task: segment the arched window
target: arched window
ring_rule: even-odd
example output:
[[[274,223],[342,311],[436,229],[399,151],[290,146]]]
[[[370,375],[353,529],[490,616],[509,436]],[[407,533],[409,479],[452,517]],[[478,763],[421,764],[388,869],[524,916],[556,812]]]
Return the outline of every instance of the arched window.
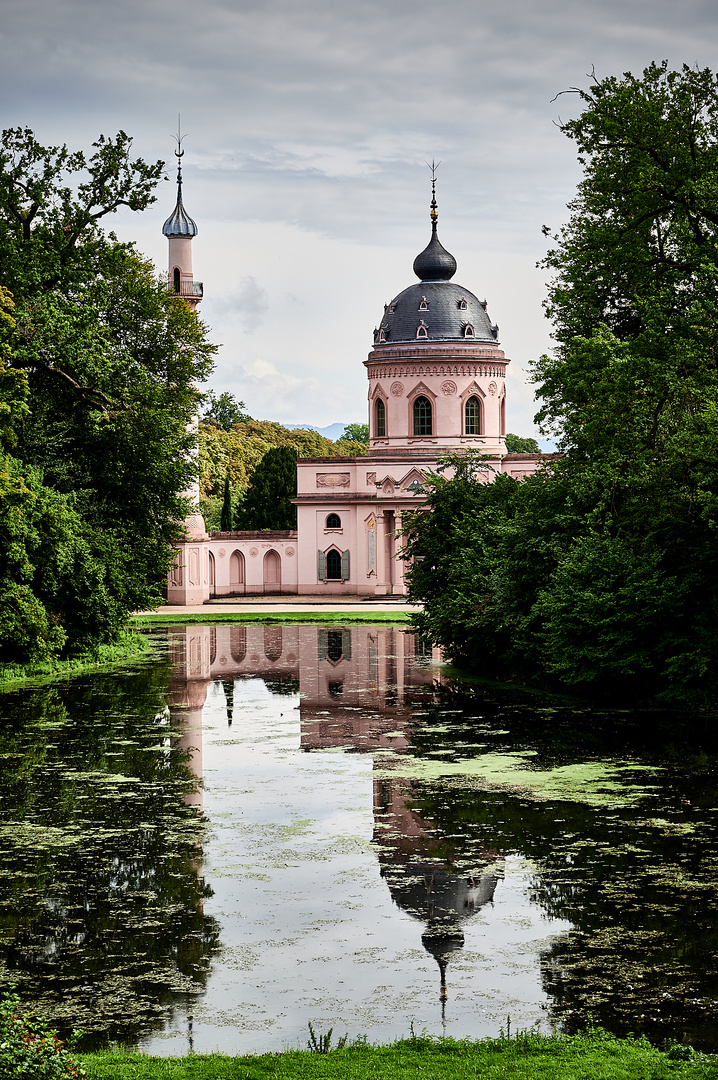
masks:
[[[327,580],[342,580],[341,552],[333,548],[326,553],[326,576]]]
[[[432,405],[426,397],[420,396],[413,402],[413,422],[414,436],[424,436],[432,434]]]
[[[335,664],[343,658],[343,634],[341,630],[339,631],[327,631],[327,658]]]
[[[332,513],[327,516],[326,523],[326,529],[337,529],[341,528],[341,519],[338,514]]]
[[[181,289],[181,277],[179,268],[175,267],[173,271],[173,284],[175,293],[179,294]]]
[[[386,341],[386,331],[384,327],[379,328],[378,341],[382,342]]]
[[[215,559],[211,550],[208,554],[209,568],[209,582],[210,590],[213,591],[215,587],[216,579],[216,568]]]
[[[457,307],[461,310],[466,310],[467,308],[467,303],[465,299],[464,298],[460,298],[457,302]]]
[[[283,649],[283,640],[282,627],[272,627],[266,626],[264,629],[264,652],[266,659],[271,662],[275,662],[281,658]]]
[[[232,659],[236,663],[242,663],[245,658],[247,649],[246,632],[246,627],[230,627],[230,651]]]
[[[474,337],[474,329],[471,324],[467,324],[464,329],[464,338]]]
[[[428,310],[429,306],[428,302],[425,296],[423,295],[419,306],[419,310]]]
[[[501,398],[500,407],[500,435],[505,436],[506,434],[506,401],[505,396]]]
[[[386,433],[386,416],[385,403],[380,397],[376,402],[375,407],[375,433],[376,437],[384,437]]]
[[[245,562],[243,552],[236,550],[232,554],[230,560],[230,585],[234,586],[239,585],[243,585],[245,580]]]
[[[476,396],[472,396],[467,401],[465,407],[465,435],[481,435],[481,404],[479,400]]]
[[[427,338],[427,326],[422,320],[419,325],[417,329],[416,335],[417,339],[422,338]]]
[[[275,550],[270,550],[265,553],[263,566],[264,574],[264,586],[280,586],[281,582],[281,563],[279,554]]]

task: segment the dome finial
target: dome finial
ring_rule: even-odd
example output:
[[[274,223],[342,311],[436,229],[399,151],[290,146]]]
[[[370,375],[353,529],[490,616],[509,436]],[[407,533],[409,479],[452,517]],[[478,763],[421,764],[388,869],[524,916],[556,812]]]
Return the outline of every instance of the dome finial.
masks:
[[[435,188],[436,180],[436,170],[442,162],[436,163],[432,158],[432,164],[426,163],[431,170],[432,196],[430,207],[430,217],[432,225],[432,231],[435,231],[438,223],[438,213]]]
[[[456,272],[457,265],[455,259],[440,243],[437,232],[438,212],[435,189],[436,181],[436,171],[441,163],[433,160],[431,164],[426,163],[431,172],[432,196],[430,207],[430,216],[432,232],[429,244],[414,260],[413,269],[417,276],[423,281],[450,280]]]
[[[184,154],[182,143],[187,134],[181,134],[180,114],[178,114],[178,125],[177,132],[173,137],[177,144],[177,148],[174,152],[178,162],[177,185],[177,199],[175,209],[173,213],[164,224],[162,231],[165,236],[187,236],[192,237],[196,235],[198,230],[196,224],[185,211],[183,206],[182,189],[181,158]]]

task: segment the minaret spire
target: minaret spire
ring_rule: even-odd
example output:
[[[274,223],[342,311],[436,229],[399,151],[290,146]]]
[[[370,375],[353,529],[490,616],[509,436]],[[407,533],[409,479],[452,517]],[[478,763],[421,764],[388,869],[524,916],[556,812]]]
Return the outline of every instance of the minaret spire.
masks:
[[[174,211],[164,223],[162,231],[169,241],[169,274],[170,286],[195,309],[203,295],[202,283],[193,281],[191,240],[198,234],[197,225],[187,213],[183,206],[181,158],[185,155],[182,144],[186,135],[181,132],[180,117],[178,113],[177,133],[173,137],[178,147],[174,152],[178,162],[177,179],[177,197]]]
[[[173,152],[178,160],[177,185],[177,205],[182,205],[182,186],[181,159],[184,154],[182,146],[182,142],[186,135],[181,135],[181,118],[178,112],[178,121],[177,132],[174,137],[177,144],[177,149]]]

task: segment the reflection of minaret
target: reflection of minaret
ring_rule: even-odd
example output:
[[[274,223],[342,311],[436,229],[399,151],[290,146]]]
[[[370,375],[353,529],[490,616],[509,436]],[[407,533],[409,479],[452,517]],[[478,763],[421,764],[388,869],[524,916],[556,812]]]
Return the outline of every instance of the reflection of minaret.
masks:
[[[210,627],[196,627],[172,626],[168,631],[172,673],[170,681],[168,702],[174,729],[179,733],[173,740],[173,748],[187,756],[187,765],[198,782],[195,790],[187,795],[187,802],[201,810],[203,805],[203,798],[201,782],[203,774],[202,753],[202,715],[210,677]]]

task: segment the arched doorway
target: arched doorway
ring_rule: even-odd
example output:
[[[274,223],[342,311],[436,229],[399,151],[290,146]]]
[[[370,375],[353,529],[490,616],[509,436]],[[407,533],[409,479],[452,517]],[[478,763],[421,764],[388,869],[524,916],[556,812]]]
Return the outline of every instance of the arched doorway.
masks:
[[[281,562],[279,554],[273,550],[268,550],[264,556],[263,571],[264,593],[276,593],[281,592]]]
[[[209,568],[209,584],[210,594],[214,596],[216,580],[216,568],[214,554],[210,551],[208,554]]]

